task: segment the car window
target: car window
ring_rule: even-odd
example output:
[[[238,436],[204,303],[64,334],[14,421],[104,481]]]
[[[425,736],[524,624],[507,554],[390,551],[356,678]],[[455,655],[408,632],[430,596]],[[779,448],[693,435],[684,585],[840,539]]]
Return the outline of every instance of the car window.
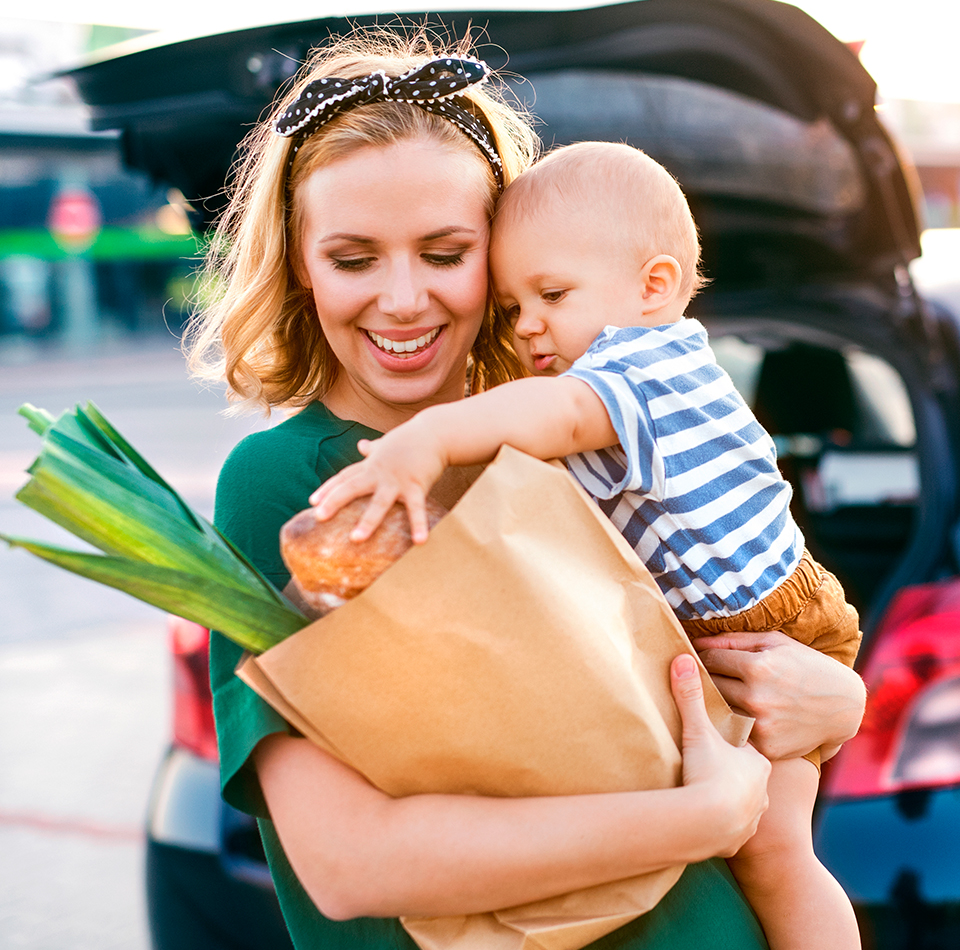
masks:
[[[913,505],[919,494],[919,474],[915,452],[916,430],[907,388],[897,371],[883,359],[852,346],[841,351],[793,342],[769,349],[733,336],[718,336],[710,341],[719,363],[727,370],[741,394],[773,437],[780,462],[811,512],[829,512],[850,506]]]
[[[872,354],[857,350],[849,350],[846,355],[861,412],[862,428],[860,435],[861,441],[906,448],[914,446],[916,441],[916,429],[908,392],[899,374],[884,360]]]
[[[711,337],[710,342],[718,363],[730,376],[735,386],[748,405],[754,406],[757,383],[765,351],[761,346],[746,342],[734,336]]]
[[[567,69],[543,73],[528,72],[513,88],[520,101],[546,125],[539,130],[548,146],[592,139],[626,142],[644,150],[667,167],[681,181],[688,192],[748,200],[760,200],[819,215],[846,214],[862,206],[865,190],[852,146],[824,118],[810,123],[767,104],[689,79],[630,72]]]

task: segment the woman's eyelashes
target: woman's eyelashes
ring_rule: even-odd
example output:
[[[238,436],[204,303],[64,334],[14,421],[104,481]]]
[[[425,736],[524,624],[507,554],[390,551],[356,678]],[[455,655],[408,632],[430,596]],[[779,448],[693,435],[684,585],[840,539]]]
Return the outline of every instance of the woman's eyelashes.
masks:
[[[328,258],[334,270],[356,273],[370,269],[380,258],[378,254],[362,254],[355,257],[345,254],[329,254]],[[432,267],[456,267],[463,263],[469,248],[462,247],[449,250],[438,250],[424,251],[420,252],[420,259]]]
[[[379,259],[373,256],[351,257],[336,257],[331,255],[329,259],[333,268],[338,271],[349,272],[361,272],[370,268]],[[453,267],[464,263],[465,249],[451,252],[425,252],[420,255],[423,261],[435,267]]]
[[[433,265],[440,267],[456,266],[462,264],[464,260],[464,250],[446,253],[431,253],[422,255],[424,260]]]
[[[370,267],[376,259],[372,257],[340,258],[331,256],[330,260],[334,270],[349,272],[357,272],[362,271]]]

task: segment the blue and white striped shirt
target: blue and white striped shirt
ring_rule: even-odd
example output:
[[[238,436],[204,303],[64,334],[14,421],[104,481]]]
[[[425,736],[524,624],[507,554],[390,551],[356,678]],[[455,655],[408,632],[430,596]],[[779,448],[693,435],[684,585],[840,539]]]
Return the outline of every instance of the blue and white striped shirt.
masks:
[[[565,374],[586,381],[602,400],[621,441],[619,446],[568,457],[565,464],[644,561],[677,614],[683,619],[729,616],[750,608],[782,583],[795,570],[803,552],[803,538],[789,511],[792,489],[778,471],[774,444],[715,359],[704,327],[693,318],[658,327],[607,327]]]

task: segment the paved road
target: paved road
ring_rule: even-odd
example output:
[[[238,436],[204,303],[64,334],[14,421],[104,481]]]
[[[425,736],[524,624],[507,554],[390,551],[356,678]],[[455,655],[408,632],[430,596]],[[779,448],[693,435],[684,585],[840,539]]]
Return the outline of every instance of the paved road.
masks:
[[[73,576],[4,546],[0,550],[0,949],[9,950],[148,950],[142,884],[142,824],[152,772],[167,741],[170,688],[163,614],[124,595]],[[74,543],[68,536],[13,500],[39,442],[15,410],[26,401],[54,412],[91,399],[138,449],[202,514],[211,514],[215,475],[229,448],[245,433],[264,424],[259,418],[228,418],[219,413],[225,404],[220,392],[202,389],[188,379],[174,340],[151,340],[105,346],[88,355],[25,354],[0,344],[0,531]]]

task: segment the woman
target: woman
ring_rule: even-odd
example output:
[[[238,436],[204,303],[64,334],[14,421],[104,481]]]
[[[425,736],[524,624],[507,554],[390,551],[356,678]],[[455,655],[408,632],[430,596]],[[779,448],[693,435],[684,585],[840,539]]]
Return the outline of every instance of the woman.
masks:
[[[278,551],[278,530],[324,479],[359,457],[356,441],[375,437],[425,407],[507,379],[519,371],[506,343],[496,338],[487,292],[486,258],[490,216],[500,189],[532,160],[535,141],[524,120],[482,87],[483,67],[455,52],[439,54],[421,36],[410,45],[387,33],[340,40],[314,57],[276,114],[251,140],[231,207],[218,232],[211,265],[223,275],[222,295],[206,309],[194,339],[194,365],[219,348],[206,373],[226,379],[236,397],[264,406],[302,406],[290,419],[239,444],[223,468],[217,494],[217,525],[280,587],[289,581]],[[211,638],[211,665],[225,799],[257,817],[285,917],[297,948],[413,946],[396,918],[467,914],[524,903],[682,862],[691,866],[656,909],[593,945],[599,947],[764,946],[761,932],[719,857],[733,854],[752,833],[765,803],[766,760],[751,748],[735,749],[721,741],[706,719],[691,661],[675,661],[674,688],[684,721],[684,787],[663,791],[530,799],[426,795],[391,801],[354,772],[302,739],[232,673],[240,652],[216,633]],[[863,691],[844,668],[792,642],[770,635],[758,642],[713,638],[706,658],[732,702],[758,716],[760,741],[783,756],[842,741],[856,730]],[[809,679],[819,683],[819,700],[796,685]],[[780,685],[776,703],[764,698],[765,683]],[[802,709],[809,719],[796,727],[787,721]]]

